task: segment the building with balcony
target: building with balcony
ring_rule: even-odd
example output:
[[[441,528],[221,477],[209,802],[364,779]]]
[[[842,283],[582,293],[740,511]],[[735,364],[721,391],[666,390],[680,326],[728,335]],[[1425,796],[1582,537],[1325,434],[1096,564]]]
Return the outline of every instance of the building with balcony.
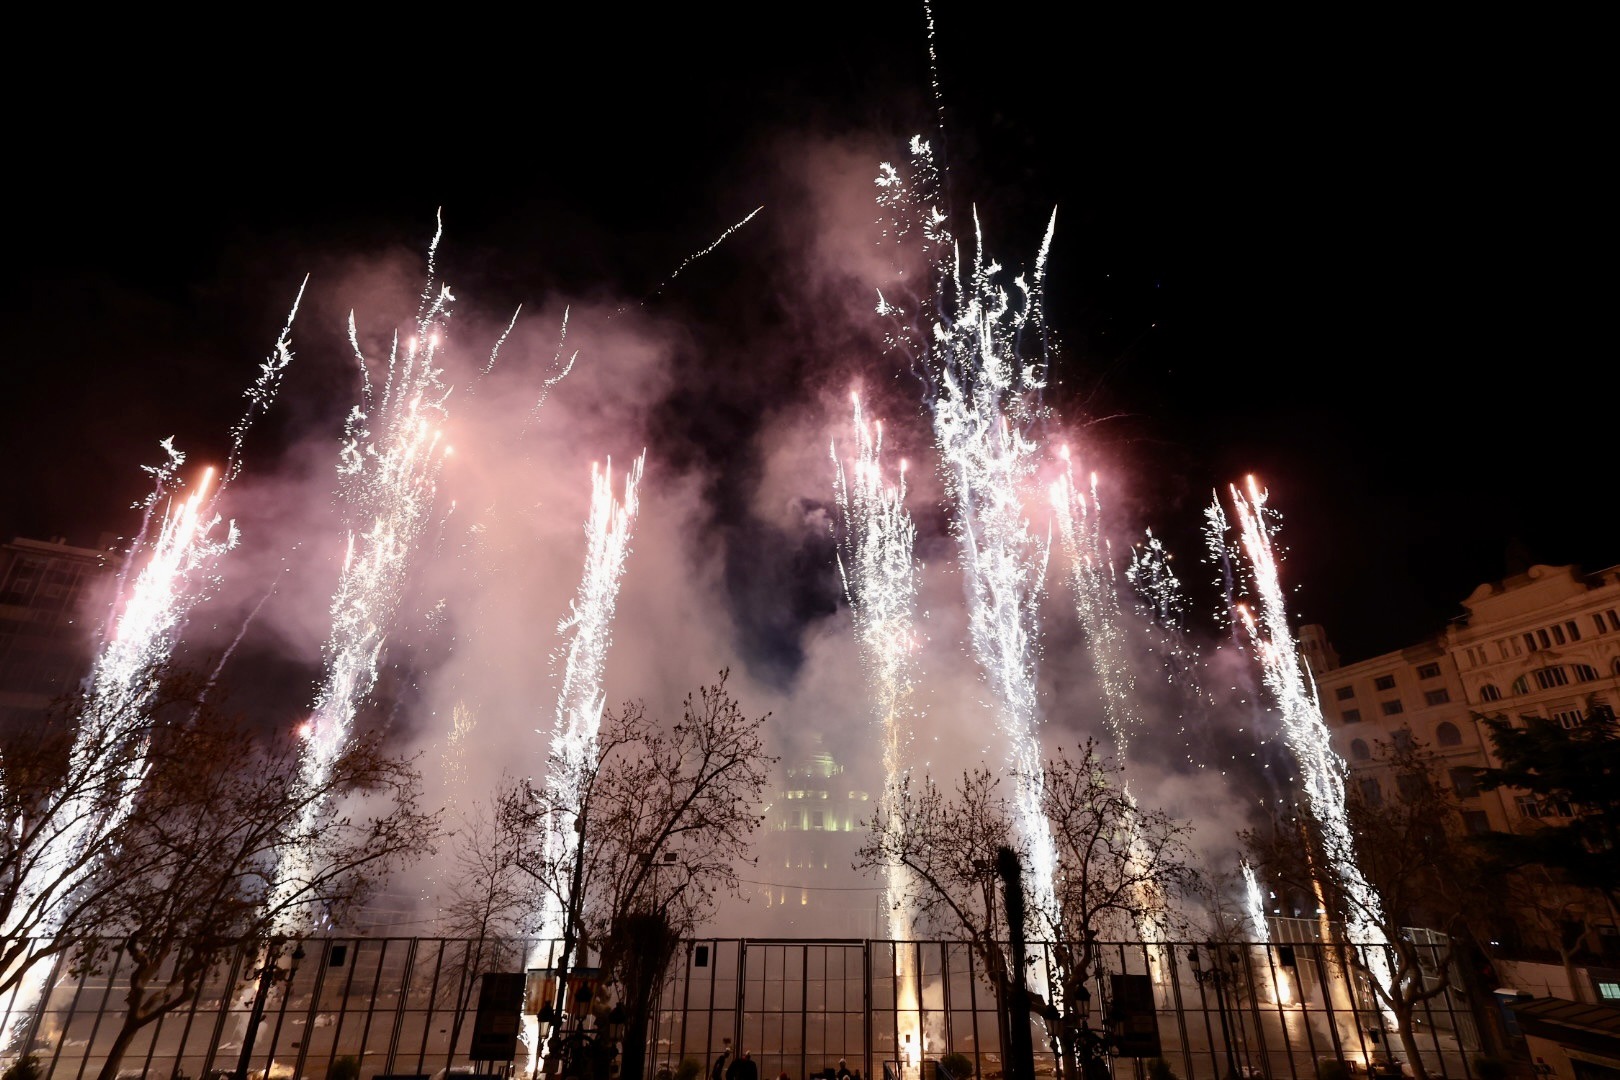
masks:
[[[1589,574],[1577,567],[1536,565],[1519,575],[1477,587],[1462,603],[1465,612],[1432,638],[1397,651],[1348,664],[1340,663],[1321,627],[1301,628],[1302,651],[1314,677],[1333,747],[1350,766],[1350,784],[1370,801],[1396,796],[1401,779],[1385,764],[1383,751],[1418,743],[1432,758],[1456,798],[1466,832],[1529,832],[1570,817],[1576,809],[1508,788],[1486,791],[1477,785],[1475,769],[1499,765],[1481,717],[1542,718],[1572,729],[1604,711],[1620,709],[1620,565]],[[1620,934],[1609,915],[1599,915],[1594,951],[1620,956]]]

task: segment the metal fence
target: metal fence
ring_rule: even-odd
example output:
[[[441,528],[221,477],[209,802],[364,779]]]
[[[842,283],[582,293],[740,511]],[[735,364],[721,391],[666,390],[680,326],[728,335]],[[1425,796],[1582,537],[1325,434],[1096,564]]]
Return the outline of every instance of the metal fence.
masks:
[[[708,939],[685,942],[671,966],[653,1016],[647,1065],[649,1077],[693,1061],[705,1076],[722,1050],[749,1050],[763,1079],[814,1080],[843,1061],[864,1080],[932,1080],[945,1054],[963,1054],[983,1080],[998,1080],[1004,1068],[997,1000],[972,951],[960,942],[926,941]],[[246,952],[210,974],[195,1000],[141,1030],[123,1056],[119,1077],[195,1078],[236,1071],[248,1043],[248,1072],[255,1078],[325,1078],[340,1057],[358,1058],[362,1076],[423,1076],[490,1070],[522,1077],[534,1076],[537,1021],[527,1016],[513,1061],[476,1065],[468,1059],[478,1000],[477,972],[528,970],[532,1003],[551,963],[552,943],[422,938],[335,938],[305,940],[297,963],[284,954],[256,1011],[262,956]],[[1397,1075],[1406,1052],[1335,946],[1311,941],[1266,943],[1120,943],[1106,946],[1091,991],[1088,1028],[1100,1032],[1119,1022],[1116,976],[1135,976],[1145,1005],[1134,1017],[1135,1057],[1114,1058],[1114,1075],[1142,1080],[1152,1058],[1162,1058],[1181,1080],[1258,1077],[1314,1080],[1324,1058],[1344,1062],[1353,1073]],[[99,970],[77,972],[63,957],[50,966],[42,1004],[29,1009],[26,987],[0,1001],[11,1042],[4,1061],[32,1052],[53,1079],[99,1076],[124,1017],[127,974],[116,951]],[[1433,1077],[1468,1078],[1478,1039],[1461,992],[1448,985],[1420,1010],[1414,1033],[1423,1067]],[[1058,1063],[1039,1019],[1031,1023],[1038,1075],[1055,1075]],[[1029,945],[1031,989],[1040,990],[1052,969],[1046,946]],[[1438,987],[1448,974],[1433,964],[1426,976]]]

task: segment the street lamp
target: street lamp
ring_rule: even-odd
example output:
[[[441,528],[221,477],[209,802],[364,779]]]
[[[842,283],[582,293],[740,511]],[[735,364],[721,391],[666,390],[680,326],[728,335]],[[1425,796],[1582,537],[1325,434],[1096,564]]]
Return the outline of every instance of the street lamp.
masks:
[[[270,992],[275,982],[284,980],[290,989],[291,983],[305,954],[301,942],[296,943],[288,968],[284,971],[279,968],[279,961],[285,941],[276,937],[267,945],[264,961],[257,974],[258,983],[233,1080],[247,1080],[258,1027],[261,1023]],[[272,1037],[271,1050],[273,1054],[280,1029],[280,1015]]]
[[[1206,942],[1205,947],[1210,953],[1211,967],[1206,969],[1200,966],[1200,954],[1197,946],[1188,947],[1188,958],[1191,963],[1194,979],[1201,986],[1212,985],[1215,990],[1228,1068],[1227,1080],[1237,1080],[1240,1076],[1234,1051],[1226,1001],[1226,990],[1232,974],[1223,967],[1218,949],[1214,942]],[[1237,961],[1234,953],[1230,959]]]

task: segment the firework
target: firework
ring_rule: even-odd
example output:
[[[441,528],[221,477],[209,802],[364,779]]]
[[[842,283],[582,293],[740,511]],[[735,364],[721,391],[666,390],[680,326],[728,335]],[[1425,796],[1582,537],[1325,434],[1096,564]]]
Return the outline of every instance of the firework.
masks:
[[[990,686],[1004,765],[1013,782],[1016,824],[1030,851],[1031,912],[1052,910],[1056,854],[1048,823],[1042,813],[1041,752],[1036,736],[1036,618],[1049,552],[1049,540],[1032,532],[1021,496],[1037,472],[1037,444],[1026,432],[1043,418],[1044,359],[1030,360],[1022,354],[1023,339],[1043,337],[1042,283],[1056,216],[1048,225],[1031,275],[1004,280],[1003,267],[987,256],[975,217],[975,254],[965,263],[936,196],[939,178],[927,141],[912,139],[912,181],[905,181],[895,167],[885,164],[878,179],[880,205],[893,213],[892,235],[900,240],[916,229],[933,274],[932,292],[911,311],[880,294],[878,312],[892,320],[891,343],[919,358],[927,385],[941,470],[951,500],[967,598],[972,648]]]
[[[154,477],[153,492],[140,504],[142,523],[119,572],[109,618],[99,632],[97,651],[83,685],[83,703],[69,757],[65,795],[47,810],[50,818],[38,831],[44,840],[3,929],[6,937],[29,932],[50,935],[58,929],[59,904],[93,871],[107,839],[127,817],[146,773],[152,709],[165,670],[192,611],[215,590],[221,579],[220,561],[240,540],[234,521],[226,523],[217,509],[222,495],[241,470],[243,445],[254,420],[270,406],[291,359],[290,334],[304,290],[302,284],[274,347],[245,394],[248,408],[229,432],[230,451],[224,471],[205,469],[188,498],[176,501],[180,470],[187,459],[169,438],[160,443],[168,460],[142,469]],[[30,971],[0,1045],[9,1046],[17,1024],[31,1013],[45,987],[45,972]]]
[[[882,426],[864,420],[859,395],[852,393],[855,459],[847,473],[834,445],[835,491],[839,509],[838,566],[854,622],[875,719],[880,727],[886,796],[897,792],[910,770],[912,670],[918,646],[915,617],[919,567],[914,555],[916,530],[906,505],[905,466],[902,462],[898,483],[888,484],[881,465]],[[887,875],[890,938],[907,942],[912,936],[910,913],[902,904],[910,883],[904,867],[892,864]],[[915,1024],[915,979],[911,970],[912,949],[908,946],[896,950],[896,985],[900,988],[902,1024]],[[886,797],[881,805],[892,806],[892,799]],[[899,827],[891,816],[890,829]]]
[[[345,555],[331,606],[332,626],[323,650],[324,674],[312,713],[302,730],[301,779],[311,789],[320,787],[349,743],[357,709],[376,687],[380,657],[403,600],[411,557],[434,509],[437,477],[448,449],[440,445],[450,391],[437,360],[446,337],[453,294],[435,281],[435,260],[442,224],[429,247],[427,281],[418,309],[416,332],[402,347],[396,333],[380,391],[373,386],[351,312],[348,335],[362,378],[361,402],[347,416],[338,465],[341,498],[350,521]],[[278,910],[299,887],[306,870],[303,852],[285,851],[271,908]],[[322,806],[306,806],[300,832],[321,812]]]
[[[611,624],[639,503],[638,493],[646,456],[643,450],[626,475],[622,502],[613,495],[611,459],[604,468],[593,465],[591,506],[586,526],[587,547],[583,574],[568,615],[559,622],[557,633],[568,641],[555,655],[563,671],[550,743],[547,783],[555,807],[578,807],[582,777],[594,753],[596,736],[605,703],[603,675],[611,637]],[[563,812],[549,822],[545,841],[547,862],[560,863],[573,843],[575,815]],[[542,938],[560,937],[567,898],[553,896],[541,914]]]
[[[1383,961],[1385,945],[1380,898],[1361,872],[1348,822],[1344,785],[1348,765],[1332,749],[1316,693],[1289,627],[1272,538],[1274,527],[1267,516],[1266,495],[1251,476],[1246,497],[1234,484],[1230,489],[1242,551],[1247,559],[1259,605],[1258,615],[1243,604],[1238,606],[1238,620],[1245,628],[1267,685],[1281,714],[1285,742],[1299,763],[1308,809],[1320,827],[1330,869],[1351,899],[1346,928],[1350,941],[1363,948],[1373,975],[1388,986],[1390,976]],[[1397,1026],[1392,1015],[1388,1017],[1392,1030]],[[1216,513],[1210,520],[1225,520]]]
[[[1057,515],[1059,535],[1069,562],[1069,579],[1081,625],[1086,634],[1092,664],[1102,691],[1105,718],[1119,756],[1124,759],[1132,737],[1143,725],[1137,711],[1135,678],[1124,654],[1124,633],[1121,625],[1118,595],[1107,543],[1100,528],[1100,505],[1095,474],[1092,478],[1089,496],[1077,489],[1067,446],[1059,452],[1065,466],[1050,490],[1052,504]]]

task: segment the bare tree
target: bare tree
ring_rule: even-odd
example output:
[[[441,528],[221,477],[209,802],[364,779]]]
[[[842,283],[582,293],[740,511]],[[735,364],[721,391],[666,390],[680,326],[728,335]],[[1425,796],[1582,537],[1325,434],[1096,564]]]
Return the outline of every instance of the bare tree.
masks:
[[[562,955],[565,968],[592,949],[599,955],[604,977],[615,986],[625,1025],[623,1075],[641,1075],[651,1001],[677,941],[713,912],[719,893],[740,894],[736,865],[748,857],[754,832],[762,820],[761,796],[776,758],[766,755],[761,731],[769,715],[748,717],[725,687],[729,672],[721,671],[717,682],[686,698],[680,723],[665,727],[636,702],[605,712],[592,752],[576,781],[577,801],[559,787],[523,782],[506,784],[500,800],[499,820],[517,839],[519,869],[528,879],[539,905],[549,900],[564,914]],[[581,1022],[584,1003],[565,1002],[567,970],[557,1004]],[[559,824],[567,824],[567,844],[546,843]],[[549,765],[554,769],[566,767],[554,746]],[[561,1050],[557,1040],[547,1054]]]
[[[1360,979],[1395,1020],[1408,1064],[1420,1080],[1427,1075],[1415,1040],[1414,1021],[1424,1004],[1446,992],[1457,949],[1470,939],[1468,920],[1480,914],[1480,898],[1486,894],[1481,862],[1464,837],[1455,801],[1439,779],[1432,757],[1415,741],[1404,740],[1393,746],[1380,743],[1377,760],[1386,767],[1382,775],[1394,789],[1386,793],[1375,777],[1347,791],[1347,815],[1359,867],[1371,893],[1345,888],[1340,876],[1334,873],[1321,828],[1313,816],[1298,809],[1265,828],[1246,831],[1242,837],[1263,873],[1278,885],[1323,907],[1330,922],[1340,927],[1361,923],[1378,927],[1386,945],[1343,942],[1336,951],[1346,969]],[[1438,930],[1443,944],[1417,941],[1407,928]]]
[[[1030,1010],[1041,1015],[1062,1053],[1066,1076],[1081,1076],[1080,1063],[1101,1049],[1084,1024],[1080,1003],[1088,996],[1084,983],[1096,971],[1099,944],[1111,934],[1121,941],[1151,926],[1168,931],[1179,919],[1169,901],[1196,887],[1199,879],[1187,841],[1192,826],[1140,807],[1123,786],[1123,766],[1088,741],[1076,759],[1060,752],[1044,766],[1042,810],[1051,828],[1057,855],[1053,908],[1034,912],[1049,929],[1057,983],[1054,1003],[1031,999]],[[1012,936],[996,865],[998,851],[1006,848],[1027,863],[1027,852],[1012,826],[1012,810],[995,775],[983,768],[966,772],[950,796],[926,777],[915,787],[908,778],[880,807],[854,865],[860,870],[906,866],[913,889],[895,902],[908,905],[921,923],[946,936],[969,943],[999,999],[1003,1045],[1011,1045],[1010,1008],[1017,980],[1008,946]]]
[[[515,941],[530,910],[527,903],[530,894],[518,869],[520,836],[500,826],[494,805],[475,802],[455,830],[450,876],[442,902],[440,919],[443,933],[464,940],[464,952],[460,975],[454,984],[445,984],[453,992],[451,1050],[458,1045],[464,1015],[471,1001],[477,980],[485,970],[505,970],[516,949]]]
[[[384,755],[379,736],[359,737],[337,758],[323,780],[304,779],[296,745],[268,745],[237,725],[204,716],[198,722],[160,732],[149,775],[124,829],[127,847],[108,852],[96,876],[105,883],[85,910],[107,937],[80,938],[78,963],[94,967],[118,952],[127,1008],[99,1076],[114,1079],[125,1051],[142,1028],[194,999],[205,976],[240,949],[264,946],[266,971],[275,963],[293,925],[309,925],[312,911],[336,922],[374,895],[404,862],[422,853],[438,833],[438,816],[418,809],[419,778],[412,761]],[[305,853],[293,872],[281,854],[291,849]],[[270,980],[260,979],[261,998]]]
[[[143,698],[140,713],[99,717],[87,723],[88,702],[82,693],[55,702],[43,725],[12,734],[0,750],[0,994],[16,988],[35,965],[74,948],[81,938],[98,932],[94,918],[86,914],[101,901],[112,879],[92,873],[110,851],[122,851],[127,862],[144,857],[127,836],[127,822],[117,810],[132,776],[139,776],[147,765],[152,728],[190,714],[202,700],[203,682],[193,674],[168,672],[155,677],[156,690]]]
[[[964,772],[953,792],[945,792],[927,775],[915,784],[910,776],[884,794],[872,819],[862,822],[868,836],[857,852],[853,868],[883,870],[899,865],[909,870],[907,891],[893,901],[912,910],[916,924],[942,936],[968,944],[997,997],[1002,1046],[1013,1046],[1010,1009],[1015,997],[1015,975],[1009,949],[1011,938],[997,862],[1000,851],[1010,850],[1021,864],[1027,864],[1027,851],[1011,825],[1012,813],[996,775],[983,768]],[[1038,1011],[1039,1003],[1031,1002],[1031,1012]],[[1028,1015],[1017,1020],[1028,1024]]]
[[[1082,1075],[1077,1066],[1100,1048],[1084,1020],[1087,980],[1097,974],[1099,941],[1162,940],[1187,923],[1175,901],[1199,891],[1202,882],[1189,841],[1193,830],[1190,823],[1174,820],[1159,809],[1141,808],[1125,786],[1123,762],[1103,754],[1094,740],[1087,740],[1076,760],[1059,749],[1044,769],[1043,806],[1057,852],[1053,910],[1044,914],[1053,931],[1052,952],[1060,992],[1045,1016],[1059,1040],[1067,1076]]]

